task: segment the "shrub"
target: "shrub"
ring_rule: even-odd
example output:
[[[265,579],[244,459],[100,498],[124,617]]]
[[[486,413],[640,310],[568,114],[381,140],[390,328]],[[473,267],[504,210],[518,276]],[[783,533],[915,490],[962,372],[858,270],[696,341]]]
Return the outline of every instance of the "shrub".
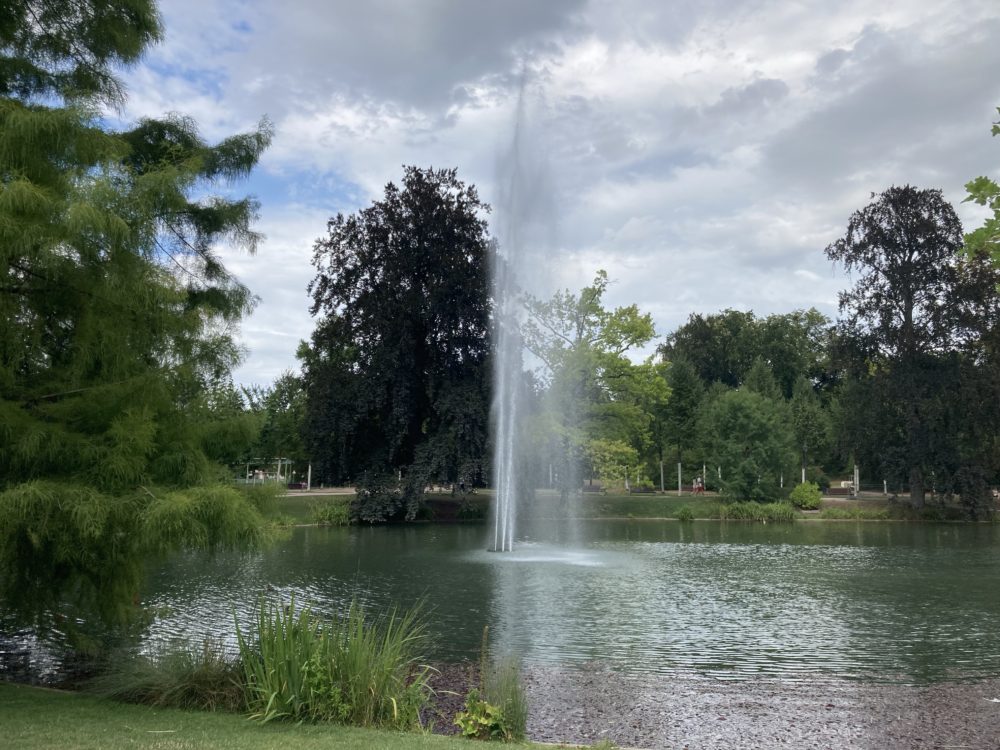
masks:
[[[228,657],[219,643],[206,640],[200,649],[192,649],[189,645],[165,647],[153,655],[121,655],[114,659],[113,666],[94,680],[89,687],[91,691],[108,698],[126,702],[185,709],[238,711],[244,707],[244,696],[241,680],[241,671],[237,659]]]
[[[367,621],[364,610],[353,602],[345,619],[323,620],[306,607],[297,611],[294,600],[287,606],[261,602],[252,639],[244,637],[237,624],[237,634],[243,666],[247,705],[252,719],[266,722],[277,719],[340,722],[360,726],[373,726],[403,729],[420,726],[420,712],[429,699],[429,667],[418,665],[418,649],[425,639],[425,630],[417,609],[400,616],[394,609],[374,624]]]
[[[818,509],[821,503],[822,493],[817,483],[807,482],[796,485],[789,495],[790,502],[796,507],[802,509]]]
[[[676,516],[679,521],[684,521],[686,522],[694,520],[694,512],[689,506],[685,505],[677,509]]]
[[[330,499],[312,504],[311,509],[311,517],[314,523],[333,526],[345,526],[351,524],[350,503],[349,499]]]
[[[487,506],[483,503],[474,500],[469,498],[464,498],[461,502],[456,513],[457,518],[463,520],[485,520],[487,512]]]

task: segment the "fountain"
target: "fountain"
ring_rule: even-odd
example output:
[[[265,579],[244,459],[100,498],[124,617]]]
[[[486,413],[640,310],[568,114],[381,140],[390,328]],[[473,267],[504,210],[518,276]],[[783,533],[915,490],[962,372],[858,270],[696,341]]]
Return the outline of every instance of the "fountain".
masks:
[[[518,270],[522,269],[525,251],[524,229],[528,216],[523,186],[522,153],[522,136],[525,118],[525,78],[522,74],[516,109],[513,140],[509,152],[500,161],[497,195],[497,221],[496,234],[499,240],[492,257],[493,292],[496,312],[494,333],[496,345],[493,368],[494,478],[495,497],[492,551],[508,552],[513,550],[516,517],[519,416],[518,401],[523,364],[522,343],[519,331],[520,311]]]

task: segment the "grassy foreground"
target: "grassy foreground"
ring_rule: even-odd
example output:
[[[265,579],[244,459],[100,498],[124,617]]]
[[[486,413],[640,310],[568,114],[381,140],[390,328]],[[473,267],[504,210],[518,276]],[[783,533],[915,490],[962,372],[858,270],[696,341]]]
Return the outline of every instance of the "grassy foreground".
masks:
[[[396,750],[469,750],[470,741],[433,735],[361,729],[331,725],[255,724],[240,715],[151,708],[117,703],[84,695],[54,691],[0,682],[0,724],[3,746],[27,750],[54,748],[80,750],[89,749],[148,748],[178,750],[198,748],[244,750],[267,749],[284,747],[305,750],[335,747],[345,750],[389,749]],[[542,747],[524,743],[521,747]]]

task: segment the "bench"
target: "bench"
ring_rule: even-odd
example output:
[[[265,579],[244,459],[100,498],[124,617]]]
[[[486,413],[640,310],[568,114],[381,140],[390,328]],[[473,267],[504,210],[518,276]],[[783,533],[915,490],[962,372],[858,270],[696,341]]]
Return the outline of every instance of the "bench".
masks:
[[[605,488],[600,483],[584,484],[581,489],[582,493],[586,494],[590,493],[601,494],[607,494]]]

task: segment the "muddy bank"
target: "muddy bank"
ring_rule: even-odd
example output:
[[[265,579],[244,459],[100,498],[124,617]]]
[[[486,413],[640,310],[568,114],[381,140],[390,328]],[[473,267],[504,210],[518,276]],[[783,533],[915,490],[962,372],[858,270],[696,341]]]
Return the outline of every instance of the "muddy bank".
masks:
[[[795,682],[767,679],[727,681],[693,677],[662,678],[591,670],[570,670],[534,667],[524,671],[530,707],[528,735],[531,740],[591,744],[607,739],[626,748],[822,748],[878,750],[912,748],[1000,748],[1000,679],[973,683],[946,683],[928,686],[865,683],[827,678]]]

